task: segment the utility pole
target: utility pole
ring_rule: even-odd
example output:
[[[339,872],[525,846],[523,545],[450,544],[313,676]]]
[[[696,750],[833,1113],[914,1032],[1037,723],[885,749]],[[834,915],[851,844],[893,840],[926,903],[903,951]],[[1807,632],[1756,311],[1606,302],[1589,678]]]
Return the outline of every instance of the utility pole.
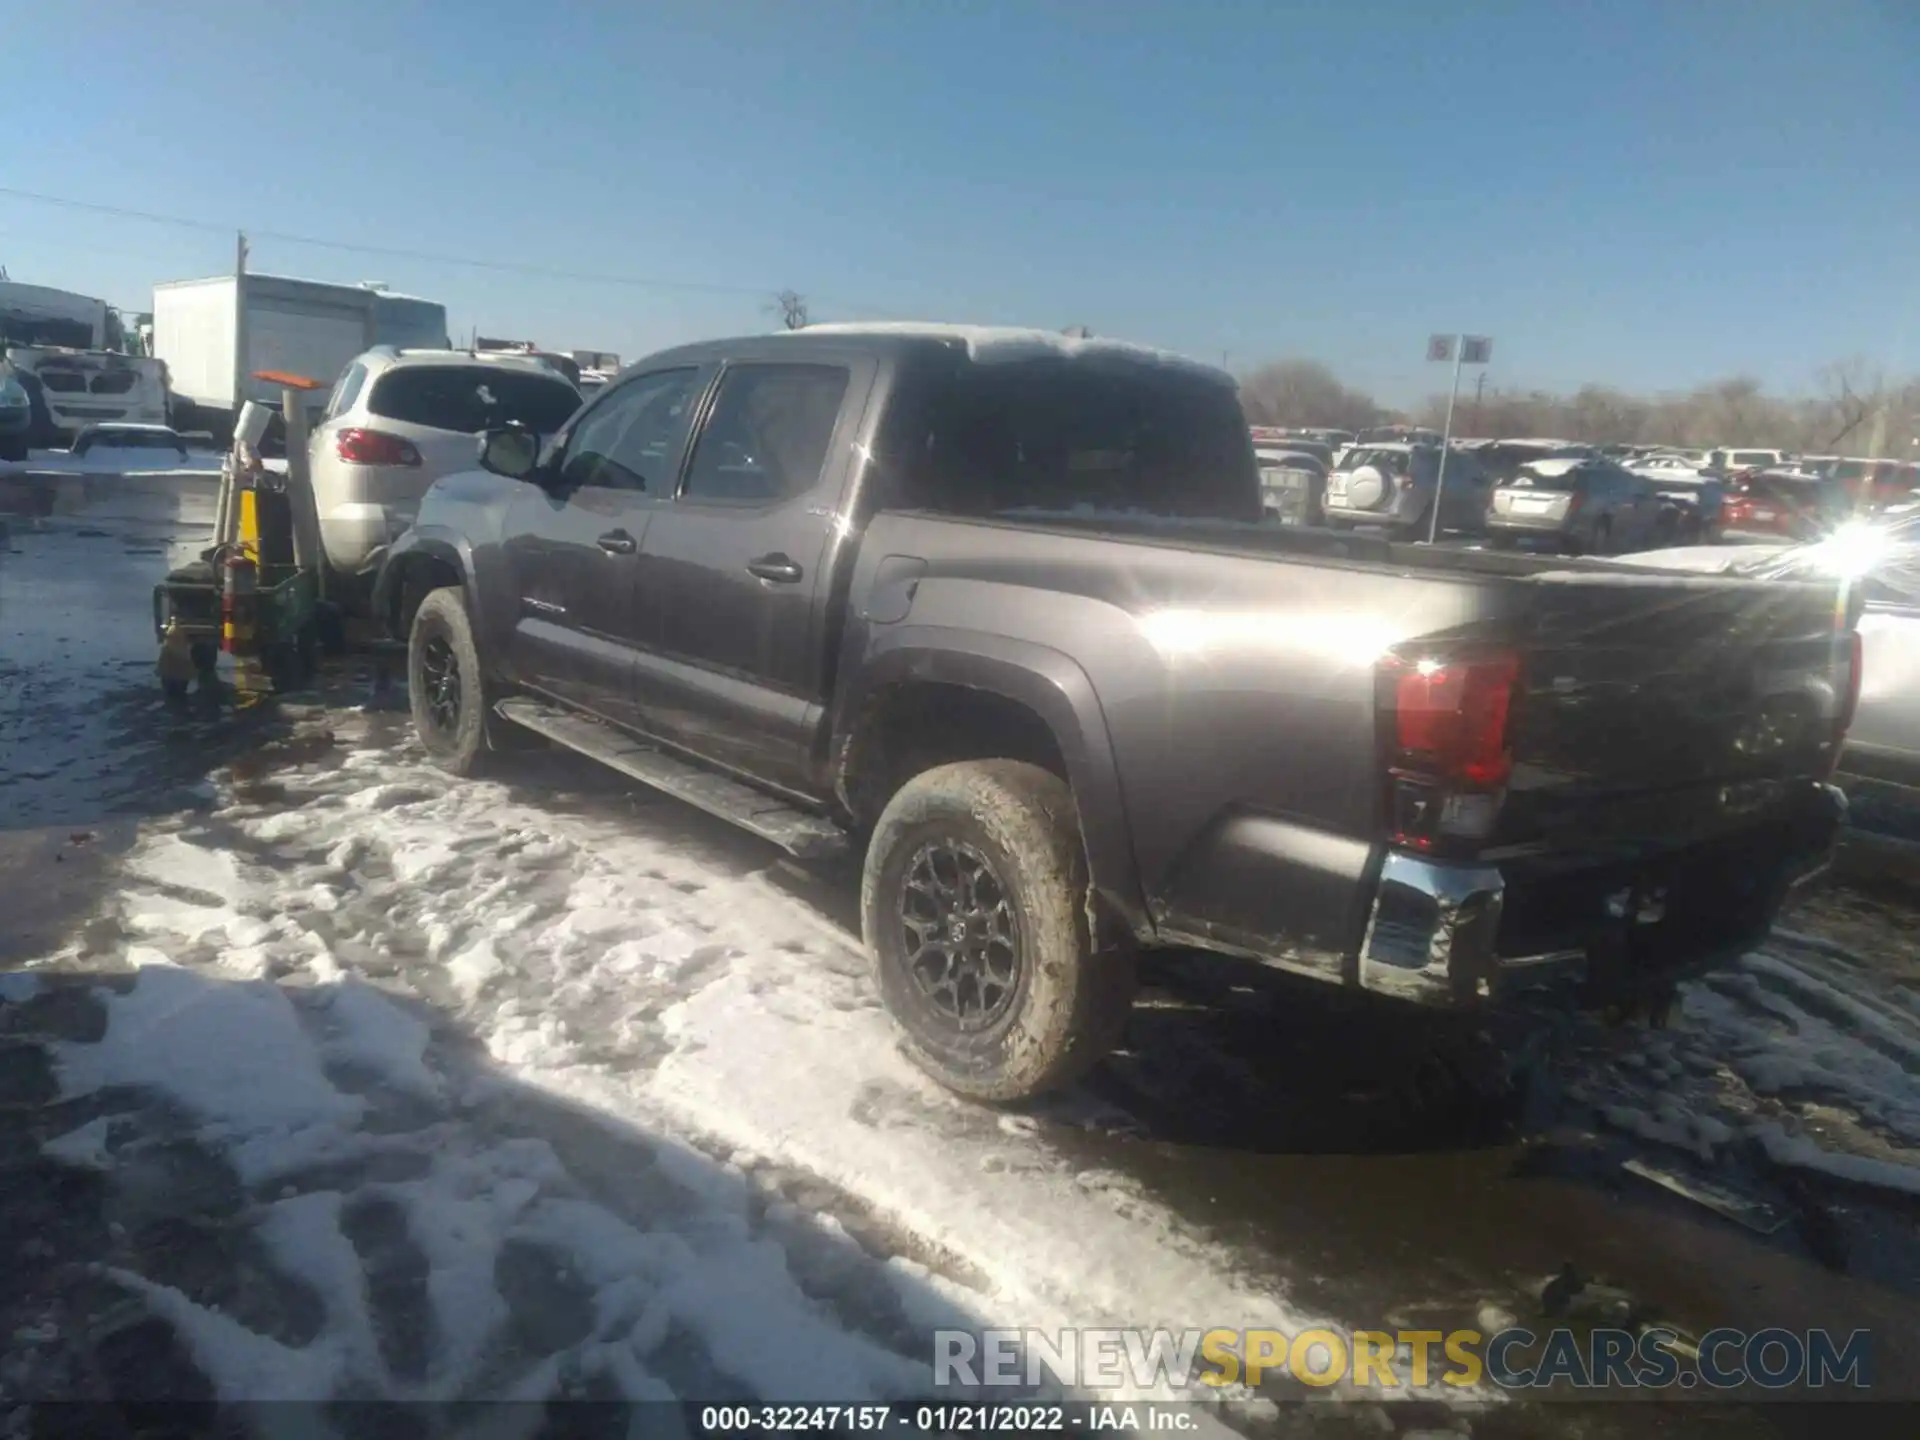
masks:
[[[1473,415],[1473,421],[1474,433],[1476,437],[1480,435],[1480,418],[1483,396],[1486,380],[1486,371],[1483,367],[1476,381]]]
[[[1429,362],[1452,362],[1452,376],[1429,526],[1428,544],[1437,540],[1458,387],[1462,365],[1469,362],[1484,367],[1490,362],[1492,341],[1490,337],[1454,334],[1430,336],[1426,356]]]
[[[235,336],[234,375],[232,391],[232,420],[237,424],[241,409],[248,397],[248,381],[250,377],[247,292],[246,278],[249,248],[244,231],[236,231],[234,262],[234,322]]]

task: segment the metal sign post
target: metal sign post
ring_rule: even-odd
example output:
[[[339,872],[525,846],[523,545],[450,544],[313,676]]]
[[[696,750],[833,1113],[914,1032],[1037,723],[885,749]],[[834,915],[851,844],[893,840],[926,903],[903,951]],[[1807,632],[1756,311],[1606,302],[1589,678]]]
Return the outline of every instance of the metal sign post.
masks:
[[[1485,366],[1490,360],[1492,340],[1488,337],[1459,335],[1434,335],[1429,338],[1427,357],[1429,362],[1452,362],[1453,369],[1427,541],[1430,545],[1437,540],[1454,416],[1462,366],[1468,362]]]

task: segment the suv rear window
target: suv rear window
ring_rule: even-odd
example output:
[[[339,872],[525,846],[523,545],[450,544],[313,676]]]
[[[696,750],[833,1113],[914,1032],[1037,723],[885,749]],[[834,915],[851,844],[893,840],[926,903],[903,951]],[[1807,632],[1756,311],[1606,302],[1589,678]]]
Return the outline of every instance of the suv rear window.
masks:
[[[1338,471],[1349,472],[1368,466],[1388,475],[1399,476],[1407,472],[1412,452],[1405,450],[1389,450],[1369,448],[1355,448],[1350,450],[1341,459],[1337,467]]]
[[[368,410],[377,417],[457,432],[476,434],[507,423],[518,423],[543,436],[556,432],[582,404],[578,393],[561,378],[481,366],[408,366],[386,372],[376,380],[368,400]]]
[[[1581,490],[1586,484],[1591,472],[1584,468],[1562,468],[1552,465],[1541,471],[1529,466],[1521,468],[1506,484],[1508,488],[1540,490],[1559,492],[1572,492]]]
[[[1059,510],[1083,506],[1220,519],[1258,519],[1262,502],[1249,431],[1233,389],[1170,368],[1049,359],[962,365],[933,394],[925,440],[926,470],[940,508],[968,512],[1026,509]]]

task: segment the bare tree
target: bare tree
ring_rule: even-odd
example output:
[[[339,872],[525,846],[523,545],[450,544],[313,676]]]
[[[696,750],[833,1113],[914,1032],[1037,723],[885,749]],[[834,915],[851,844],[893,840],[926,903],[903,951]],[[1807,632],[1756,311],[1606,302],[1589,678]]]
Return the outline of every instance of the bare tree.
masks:
[[[806,327],[810,321],[807,302],[802,295],[790,289],[778,292],[771,308],[779,314],[783,329],[798,330]]]
[[[1811,402],[1806,443],[1821,452],[1833,452],[1859,428],[1886,408],[1888,399],[1886,379],[1882,370],[1857,357],[1823,367],[1816,376],[1822,392]]]
[[[1241,402],[1249,420],[1256,424],[1322,426],[1356,430],[1377,423],[1384,412],[1371,396],[1342,384],[1328,368],[1312,360],[1294,359],[1268,363],[1248,375],[1241,382]]]
[[[1797,453],[1829,453],[1848,447],[1856,453],[1920,462],[1920,376],[1895,383],[1869,361],[1855,359],[1828,365],[1816,373],[1817,393],[1794,396],[1769,395],[1753,377],[1732,377],[1673,394],[1639,395],[1591,384],[1570,395],[1490,387],[1477,396],[1463,398],[1455,419],[1457,432],[1489,438],[1550,437],[1599,443],[1646,443],[1693,447],[1734,446],[1776,447]],[[1243,382],[1242,397],[1250,421],[1353,424],[1322,418],[1341,409],[1340,394],[1351,395],[1321,366],[1305,361],[1283,361],[1258,369]],[[1410,417],[1437,430],[1446,412],[1447,397],[1441,393],[1415,409]]]

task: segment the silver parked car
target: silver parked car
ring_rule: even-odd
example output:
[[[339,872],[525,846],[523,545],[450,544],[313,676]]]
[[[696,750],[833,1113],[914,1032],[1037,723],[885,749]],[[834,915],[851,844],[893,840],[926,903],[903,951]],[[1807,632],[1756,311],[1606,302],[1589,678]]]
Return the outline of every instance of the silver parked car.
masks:
[[[1522,538],[1545,540],[1568,554],[1619,554],[1669,543],[1677,536],[1679,517],[1676,507],[1662,498],[1653,483],[1607,458],[1592,456],[1537,460],[1520,466],[1513,476],[1493,490],[1487,520],[1488,533],[1497,544],[1511,544]]]
[[[475,466],[477,438],[488,429],[516,422],[544,438],[556,432],[582,404],[580,393],[566,377],[544,362],[520,355],[376,347],[351,362],[336,384],[308,446],[312,480],[326,560],[350,591],[368,587],[387,546],[411,525],[424,492],[437,478]]]
[[[1260,474],[1265,512],[1269,518],[1293,525],[1318,525],[1324,520],[1324,502],[1328,469],[1324,460],[1309,451],[1259,447],[1255,453]]]
[[[1346,450],[1327,479],[1325,508],[1326,523],[1336,528],[1364,525],[1385,527],[1406,538],[1422,538],[1428,533],[1434,494],[1440,483],[1440,448],[1436,445],[1397,443],[1368,444],[1363,441]],[[1456,450],[1448,456],[1441,502],[1440,529],[1480,533],[1487,508],[1487,483],[1484,471],[1470,453]]]

